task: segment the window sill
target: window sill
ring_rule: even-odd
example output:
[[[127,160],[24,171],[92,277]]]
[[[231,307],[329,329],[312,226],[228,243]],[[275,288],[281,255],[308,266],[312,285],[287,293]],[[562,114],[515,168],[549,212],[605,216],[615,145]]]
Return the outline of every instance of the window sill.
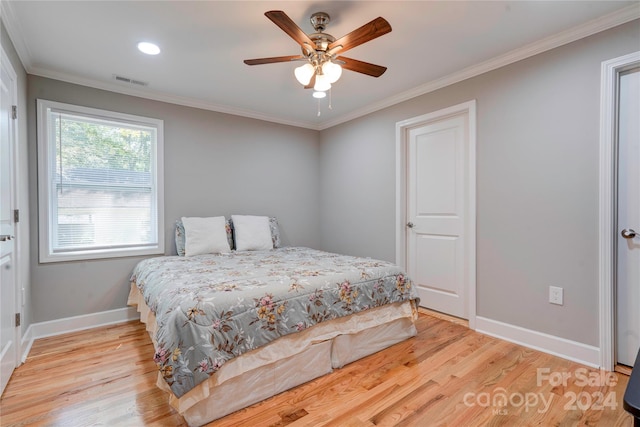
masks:
[[[41,251],[39,258],[39,263],[43,264],[61,262],[94,260],[118,258],[154,255],[165,255],[164,244],[152,247],[124,249],[120,248],[112,250],[105,250],[103,249],[91,251],[92,250],[59,253],[44,253]]]

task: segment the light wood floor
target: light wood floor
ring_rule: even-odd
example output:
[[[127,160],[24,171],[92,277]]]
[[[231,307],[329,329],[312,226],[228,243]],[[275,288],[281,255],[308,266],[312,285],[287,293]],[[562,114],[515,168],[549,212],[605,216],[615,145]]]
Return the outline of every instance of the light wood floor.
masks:
[[[209,424],[209,426],[442,426],[632,426],[631,417],[621,408],[628,377],[613,373],[617,382],[616,386],[607,386],[599,372],[572,362],[476,333],[461,325],[422,313],[418,321],[418,336],[310,382]],[[36,340],[27,361],[15,371],[0,402],[0,425],[5,426],[184,426],[184,421],[166,402],[166,397],[155,385],[157,371],[152,359],[154,351],[150,340],[142,325],[136,322]],[[503,394],[507,399],[507,406],[501,406],[499,399]],[[583,385],[589,372],[591,385]],[[570,375],[563,385],[560,377]]]

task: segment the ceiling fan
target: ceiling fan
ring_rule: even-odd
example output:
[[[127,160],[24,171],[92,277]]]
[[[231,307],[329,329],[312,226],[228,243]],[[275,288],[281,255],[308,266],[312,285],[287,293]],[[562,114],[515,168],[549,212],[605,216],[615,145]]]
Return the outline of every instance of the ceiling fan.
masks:
[[[384,18],[379,17],[338,39],[327,33],[323,32],[330,20],[329,14],[322,12],[318,12],[311,15],[310,21],[316,32],[308,35],[299,27],[282,11],[269,11],[264,14],[301,46],[302,55],[283,56],[243,60],[246,65],[257,65],[273,63],[297,61],[304,61],[305,64],[295,69],[295,75],[298,81],[307,88],[313,88],[316,92],[323,92],[329,89],[334,82],[338,80],[342,72],[342,68],[375,77],[381,76],[388,68],[338,55],[351,49],[390,32],[392,28]]]

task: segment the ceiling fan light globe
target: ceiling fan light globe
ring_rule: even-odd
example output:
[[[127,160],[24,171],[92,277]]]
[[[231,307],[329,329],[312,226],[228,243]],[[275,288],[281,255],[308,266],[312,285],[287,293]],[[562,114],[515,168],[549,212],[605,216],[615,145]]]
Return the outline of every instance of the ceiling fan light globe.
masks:
[[[317,91],[323,92],[330,89],[331,88],[331,84],[327,76],[322,74],[318,74],[316,77],[315,85],[314,86],[314,90]]]
[[[326,61],[322,66],[322,70],[324,75],[328,78],[330,83],[334,83],[340,79],[342,72],[342,67],[338,64],[334,63],[330,61]]]
[[[321,99],[326,97],[326,92],[320,91],[314,91],[312,95],[314,98]]]
[[[315,68],[309,63],[307,63],[299,67],[295,68],[294,74],[299,83],[303,85],[308,85],[315,72]]]

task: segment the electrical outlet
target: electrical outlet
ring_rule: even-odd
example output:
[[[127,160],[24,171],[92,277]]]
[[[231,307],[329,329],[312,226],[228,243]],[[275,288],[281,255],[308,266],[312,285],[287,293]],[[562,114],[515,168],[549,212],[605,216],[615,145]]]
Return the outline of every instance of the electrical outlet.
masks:
[[[563,288],[553,286],[549,286],[549,302],[553,304],[562,305],[563,305]]]

